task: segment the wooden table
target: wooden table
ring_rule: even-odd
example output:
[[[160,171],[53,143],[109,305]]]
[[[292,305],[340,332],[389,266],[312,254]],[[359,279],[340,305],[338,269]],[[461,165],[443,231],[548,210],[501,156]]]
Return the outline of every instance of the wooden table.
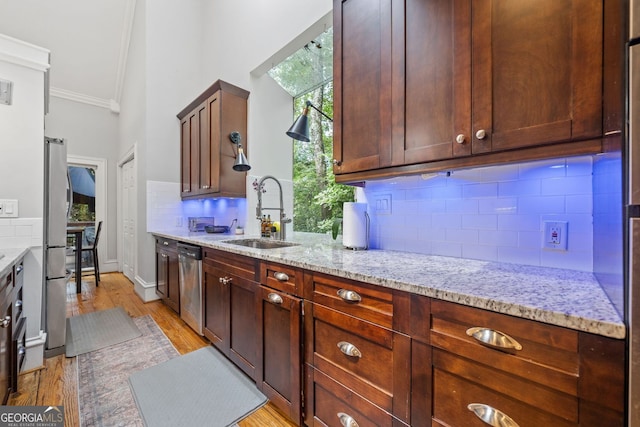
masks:
[[[76,285],[77,287],[76,292],[81,294],[81,287],[82,265],[82,240],[83,234],[86,228],[85,226],[72,226],[67,228],[67,235],[73,235],[75,240],[75,271]]]

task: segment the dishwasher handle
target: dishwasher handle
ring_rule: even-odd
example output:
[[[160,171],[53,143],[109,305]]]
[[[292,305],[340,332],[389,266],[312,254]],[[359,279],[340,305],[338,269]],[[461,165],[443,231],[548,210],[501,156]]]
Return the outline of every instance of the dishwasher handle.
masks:
[[[190,258],[198,260],[202,260],[202,248],[197,246],[189,245],[178,243],[177,246],[178,254],[188,258]]]

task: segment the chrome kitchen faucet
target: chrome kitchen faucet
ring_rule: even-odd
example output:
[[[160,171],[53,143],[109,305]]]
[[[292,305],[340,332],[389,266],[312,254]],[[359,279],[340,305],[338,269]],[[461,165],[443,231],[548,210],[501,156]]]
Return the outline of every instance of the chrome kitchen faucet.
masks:
[[[292,219],[286,217],[286,213],[284,212],[283,193],[281,184],[278,179],[270,175],[266,175],[259,180],[256,187],[258,194],[258,201],[256,209],[256,215],[257,219],[261,220],[263,215],[264,210],[279,210],[280,232],[280,240],[286,240],[286,228],[285,224],[291,223]],[[278,186],[279,190],[279,208],[268,208],[262,207],[263,182],[268,179],[272,179]]]

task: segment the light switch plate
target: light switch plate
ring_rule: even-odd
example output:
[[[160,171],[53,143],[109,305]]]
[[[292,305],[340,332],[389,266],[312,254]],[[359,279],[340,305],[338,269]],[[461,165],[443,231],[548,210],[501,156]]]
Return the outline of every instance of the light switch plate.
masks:
[[[0,199],[0,218],[18,218],[18,199]]]
[[[11,81],[5,80],[0,79],[0,104],[11,105],[12,101],[12,88],[13,84]]]

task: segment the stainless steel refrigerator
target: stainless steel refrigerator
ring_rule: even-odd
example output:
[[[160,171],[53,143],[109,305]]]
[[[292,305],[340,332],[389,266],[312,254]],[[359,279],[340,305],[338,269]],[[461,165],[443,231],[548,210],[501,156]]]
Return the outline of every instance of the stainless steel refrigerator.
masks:
[[[45,348],[45,357],[51,357],[64,352],[66,337],[66,285],[69,278],[66,268],[66,241],[67,237],[66,228],[71,198],[71,189],[67,169],[67,151],[64,139],[45,138],[45,177],[44,200],[44,225],[43,270],[44,282],[42,312],[43,328],[47,334]]]

